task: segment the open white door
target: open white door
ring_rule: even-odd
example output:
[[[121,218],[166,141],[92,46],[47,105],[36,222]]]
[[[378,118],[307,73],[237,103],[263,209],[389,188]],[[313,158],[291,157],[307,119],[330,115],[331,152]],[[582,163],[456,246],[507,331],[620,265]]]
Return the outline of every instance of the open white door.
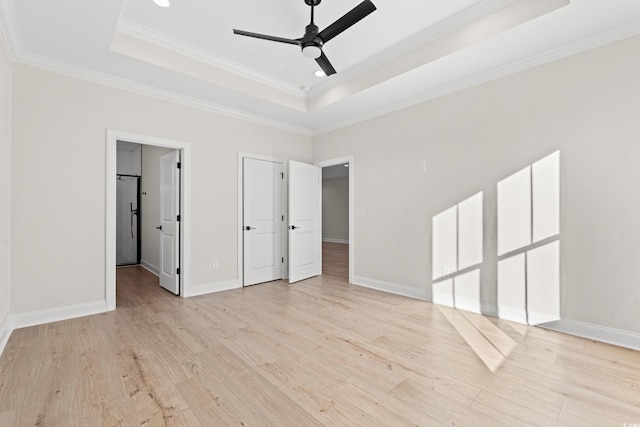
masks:
[[[160,231],[160,286],[179,296],[180,291],[179,268],[179,234],[180,230],[179,223],[179,187],[180,183],[179,156],[180,151],[176,150],[165,155],[160,158],[160,211],[161,225],[157,227]]]
[[[321,250],[321,167],[289,160],[289,282],[293,283],[311,277],[320,275],[322,271]]]
[[[283,163],[249,158],[244,158],[243,163],[243,239],[244,251],[243,268],[244,286],[281,279],[283,275],[282,240],[284,218],[283,213]]]

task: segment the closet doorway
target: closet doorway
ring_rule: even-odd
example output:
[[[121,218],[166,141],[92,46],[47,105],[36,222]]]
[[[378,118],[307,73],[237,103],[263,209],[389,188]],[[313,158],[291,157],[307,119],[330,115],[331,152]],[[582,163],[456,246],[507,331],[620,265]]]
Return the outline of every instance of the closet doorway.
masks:
[[[180,177],[180,150],[123,141],[117,141],[116,204],[116,263],[117,267],[134,266],[141,266],[159,278],[160,286],[177,295],[179,294],[179,229],[180,211],[179,203],[180,195],[179,187]]]

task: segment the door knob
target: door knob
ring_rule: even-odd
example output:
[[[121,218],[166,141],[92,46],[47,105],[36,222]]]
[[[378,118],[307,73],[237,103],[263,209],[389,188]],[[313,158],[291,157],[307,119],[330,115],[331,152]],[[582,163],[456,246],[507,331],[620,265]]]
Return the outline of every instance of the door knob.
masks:
[[[248,231],[256,229],[257,228],[249,227],[251,226],[246,226],[245,229],[246,230]]]
[[[161,230],[162,230],[162,225],[158,226],[157,225],[156,229]]]
[[[301,228],[294,225],[293,225],[289,227],[289,229],[294,230],[299,228]]]

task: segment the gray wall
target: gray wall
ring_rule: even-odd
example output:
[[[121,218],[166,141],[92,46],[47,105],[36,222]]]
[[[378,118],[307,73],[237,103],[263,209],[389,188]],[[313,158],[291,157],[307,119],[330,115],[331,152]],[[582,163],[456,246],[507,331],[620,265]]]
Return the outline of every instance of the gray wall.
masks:
[[[122,141],[117,141],[117,147],[116,174],[140,176],[142,163],[141,158],[142,148],[140,144],[131,143]]]
[[[15,63],[12,74],[0,58],[0,175],[0,267],[10,265],[0,273],[0,321],[8,309],[6,296],[10,294],[12,314],[104,300],[105,218],[105,128],[114,128],[190,142],[193,148],[192,282],[196,285],[236,278],[237,151],[318,162],[351,154],[355,155],[355,208],[364,209],[367,216],[355,219],[355,275],[431,292],[431,217],[480,190],[485,192],[485,261],[482,268],[482,302],[496,304],[496,239],[495,186],[499,180],[559,148],[562,154],[561,285],[562,317],[640,333],[637,314],[640,310],[640,270],[636,267],[640,254],[640,168],[636,167],[640,153],[638,117],[640,106],[640,37],[636,37],[327,134],[311,138],[178,105]],[[84,213],[68,222],[68,209],[81,201]],[[9,208],[12,216],[10,254],[7,250]],[[58,167],[79,156],[84,160],[67,169]],[[427,172],[418,172],[418,161],[427,161]],[[212,270],[211,259],[220,258],[220,268]]]
[[[355,178],[355,209],[365,209],[366,217],[355,219],[355,275],[397,284],[409,289],[424,289],[427,295],[431,295],[431,217],[480,190],[484,191],[485,262],[482,267],[481,301],[489,305],[496,304],[496,182],[556,150],[561,150],[561,316],[565,318],[640,333],[640,269],[637,264],[640,257],[640,120],[640,36],[629,39],[447,96],[314,138],[314,162],[354,154],[357,167]],[[427,162],[427,172],[419,172],[417,163],[422,160]]]
[[[161,156],[174,150],[165,148],[146,145],[142,145],[142,168],[141,191],[143,193],[141,197],[141,263],[157,273],[159,271],[160,243],[160,236],[159,232],[156,228],[160,223],[160,199],[159,195],[160,181],[160,171],[159,164]]]
[[[10,310],[10,234],[11,190],[11,166],[12,118],[11,110],[12,96],[12,71],[8,53],[0,31],[0,340],[2,340],[2,328]]]
[[[12,172],[11,311],[17,313],[105,301],[105,279],[106,129],[110,128],[188,142],[192,147],[191,281],[194,286],[234,280],[237,276],[237,155],[239,151],[311,162],[311,138],[297,134],[172,103],[20,64],[14,64]],[[68,215],[79,206],[83,207],[81,214]],[[71,158],[84,159],[66,168]],[[213,270],[212,261],[219,258],[219,268]]]
[[[349,236],[348,206],[349,198],[349,177],[338,177],[340,178],[323,179],[322,184],[322,234],[323,239],[346,241],[348,242]]]

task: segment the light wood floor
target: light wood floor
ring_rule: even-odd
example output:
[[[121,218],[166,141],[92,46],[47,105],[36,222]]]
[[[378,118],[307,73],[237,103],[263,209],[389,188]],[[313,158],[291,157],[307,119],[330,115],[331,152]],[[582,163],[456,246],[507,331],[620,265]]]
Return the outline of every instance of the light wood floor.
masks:
[[[640,353],[557,333],[445,309],[431,304],[346,284],[346,245],[328,245],[324,257],[332,262],[325,275],[292,285],[276,282],[221,293],[185,299],[177,298],[159,288],[155,277],[139,267],[118,269],[118,309],[110,313],[15,330],[0,360],[0,426],[228,426],[314,426],[416,426],[459,425],[488,426],[617,426],[640,422]]]

